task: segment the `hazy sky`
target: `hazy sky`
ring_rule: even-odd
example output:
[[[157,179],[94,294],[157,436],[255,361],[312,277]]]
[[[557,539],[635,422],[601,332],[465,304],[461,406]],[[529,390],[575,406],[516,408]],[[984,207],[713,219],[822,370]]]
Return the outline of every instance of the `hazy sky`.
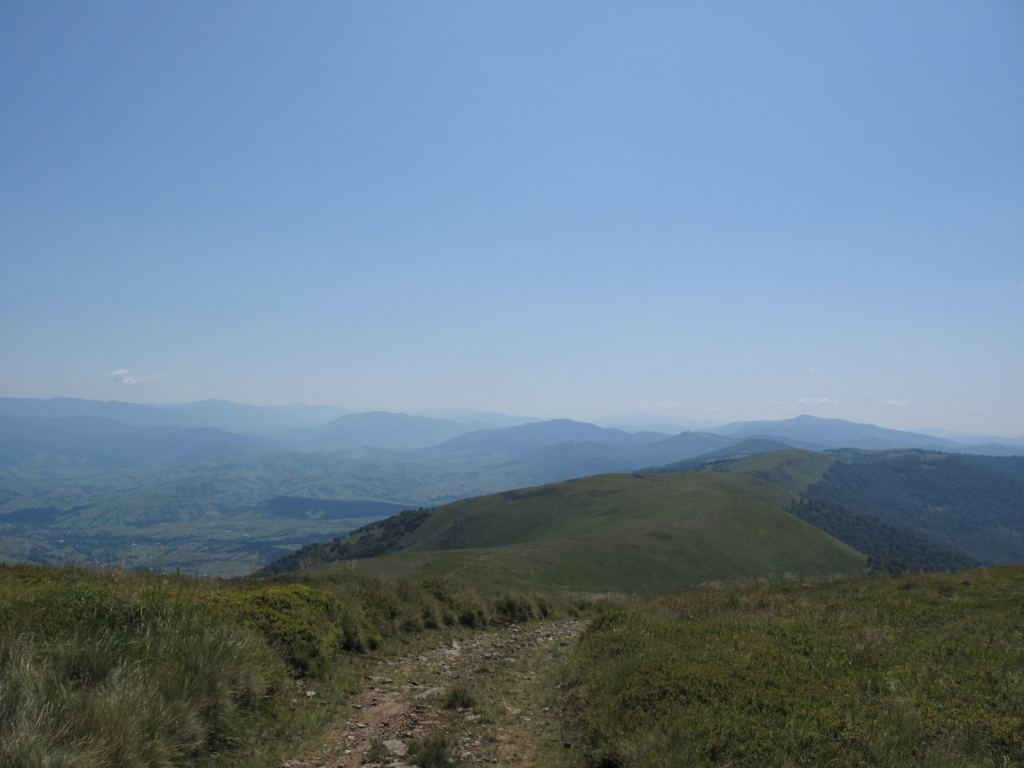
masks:
[[[638,410],[679,419],[783,418],[803,412],[890,424],[1024,435],[1024,4],[1017,0],[833,2],[253,2],[73,2],[4,0],[0,5],[0,395],[65,395],[153,402],[217,397],[259,403],[303,401],[399,410],[454,406],[587,418]]]

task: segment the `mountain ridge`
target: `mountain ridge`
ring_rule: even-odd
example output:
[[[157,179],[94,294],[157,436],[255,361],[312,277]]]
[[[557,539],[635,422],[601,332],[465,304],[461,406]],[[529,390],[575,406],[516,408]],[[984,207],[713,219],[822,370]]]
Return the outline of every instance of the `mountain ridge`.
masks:
[[[358,570],[375,575],[437,577],[509,587],[599,592],[614,591],[656,593],[716,579],[728,580],[791,572],[818,576],[860,572],[868,565],[865,556],[784,510],[794,496],[784,489],[741,474],[715,473],[677,473],[657,475],[621,474],[599,475],[469,499],[429,510],[410,511],[331,542],[309,545],[268,567],[267,574],[331,564],[337,555],[359,555]],[[645,568],[635,567],[641,558]]]

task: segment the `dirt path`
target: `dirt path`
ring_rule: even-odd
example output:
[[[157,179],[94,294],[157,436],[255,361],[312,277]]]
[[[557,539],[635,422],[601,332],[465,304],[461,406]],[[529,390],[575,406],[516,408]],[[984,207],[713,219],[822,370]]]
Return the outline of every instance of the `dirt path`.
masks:
[[[560,736],[554,691],[547,677],[556,661],[565,655],[586,622],[569,620],[485,632],[415,655],[376,662],[367,675],[362,690],[352,698],[350,719],[328,735],[317,752],[283,763],[281,768],[353,768],[357,766],[391,766],[395,768],[414,764],[407,754],[409,742],[436,734],[445,734],[451,757],[468,766],[487,765],[505,768],[537,765],[538,751],[558,744]],[[453,687],[469,693],[464,707],[445,707]]]

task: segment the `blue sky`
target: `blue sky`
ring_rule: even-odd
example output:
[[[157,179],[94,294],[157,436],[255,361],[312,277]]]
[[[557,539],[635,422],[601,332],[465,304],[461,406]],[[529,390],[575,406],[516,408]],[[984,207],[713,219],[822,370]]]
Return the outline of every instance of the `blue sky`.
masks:
[[[783,418],[803,411],[911,428],[927,426],[1024,435],[1024,6],[1017,0],[866,2],[513,3],[49,2],[6,0],[0,17],[0,395],[75,396],[157,402],[217,397],[255,403],[330,402],[357,409],[463,407],[585,418],[641,410],[680,420]]]

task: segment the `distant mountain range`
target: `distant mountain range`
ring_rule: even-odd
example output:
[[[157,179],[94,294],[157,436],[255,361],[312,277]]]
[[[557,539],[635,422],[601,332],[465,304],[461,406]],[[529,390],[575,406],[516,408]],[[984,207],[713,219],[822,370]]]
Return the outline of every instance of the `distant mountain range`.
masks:
[[[542,419],[531,417],[514,416],[497,412],[466,409],[432,409],[416,412],[414,415],[476,425],[486,425],[490,428],[500,428],[541,421]]]
[[[147,466],[221,464],[264,450],[261,439],[207,427],[186,428],[166,426],[154,427],[135,426],[109,418],[94,416],[25,419],[0,416],[0,467],[52,462],[112,470]]]
[[[0,415],[18,419],[94,417],[116,420],[132,426],[146,427],[213,428],[246,434],[273,433],[285,429],[320,426],[351,411],[333,406],[295,404],[282,406],[261,406],[241,404],[222,400],[207,400],[180,404],[152,405],[115,401],[101,401],[73,398],[0,398]]]
[[[167,406],[68,399],[0,399],[0,556],[47,562],[119,562],[231,574],[247,571],[253,558],[270,559],[304,543],[337,534],[402,508],[432,507],[472,496],[607,473],[700,468],[789,449],[852,451],[858,458],[837,474],[832,496],[815,497],[807,515],[831,522],[835,506],[881,518],[901,501],[861,500],[857,493],[863,450],[919,449],[969,454],[1024,455],[1024,447],[1006,443],[965,443],[944,437],[806,416],[783,421],[728,424],[710,431],[631,431],[565,419],[499,425],[474,420],[497,416],[478,412],[449,412],[450,417],[382,412],[344,413],[333,407],[305,406],[264,407],[214,401]],[[979,559],[1015,558],[1019,545],[993,526],[975,535],[984,551],[957,541],[957,548]],[[974,483],[968,466],[955,476]]]
[[[789,438],[829,448],[845,447],[878,450],[898,448],[917,448],[951,452],[984,453],[995,455],[1015,455],[1021,453],[1021,446],[1015,445],[1012,440],[1002,444],[984,441],[980,444],[974,442],[966,443],[919,433],[889,429],[869,424],[863,424],[837,419],[826,419],[805,415],[782,421],[766,421],[736,422],[715,428],[716,433],[734,437],[758,437]]]
[[[411,450],[433,446],[487,425],[461,422],[415,415],[386,412],[365,413],[344,415],[324,425],[305,437],[304,443],[306,447],[329,451],[360,448],[373,448]]]
[[[472,462],[487,466],[511,464],[532,468],[524,479],[532,481],[552,480],[611,471],[623,471],[689,461],[713,451],[720,458],[785,447],[819,450],[841,448],[882,450],[909,448],[1001,456],[1024,455],[1024,442],[960,442],[944,437],[806,415],[782,421],[735,422],[708,431],[671,434],[654,431],[634,432],[566,419],[520,423],[498,427],[481,419],[516,420],[512,417],[471,411],[447,411],[453,418],[387,412],[347,413],[333,406],[251,406],[216,400],[161,406],[64,398],[46,399],[0,398],[0,466],[54,460],[106,467],[229,462],[253,453],[286,450],[359,453],[362,458],[398,459],[431,465]]]
[[[438,447],[439,451],[463,452],[470,451],[485,455],[497,455],[513,456],[548,446],[565,443],[599,443],[638,446],[665,439],[668,435],[653,432],[633,433],[617,429],[599,427],[593,424],[566,419],[553,420],[497,429],[478,430],[450,440]]]

